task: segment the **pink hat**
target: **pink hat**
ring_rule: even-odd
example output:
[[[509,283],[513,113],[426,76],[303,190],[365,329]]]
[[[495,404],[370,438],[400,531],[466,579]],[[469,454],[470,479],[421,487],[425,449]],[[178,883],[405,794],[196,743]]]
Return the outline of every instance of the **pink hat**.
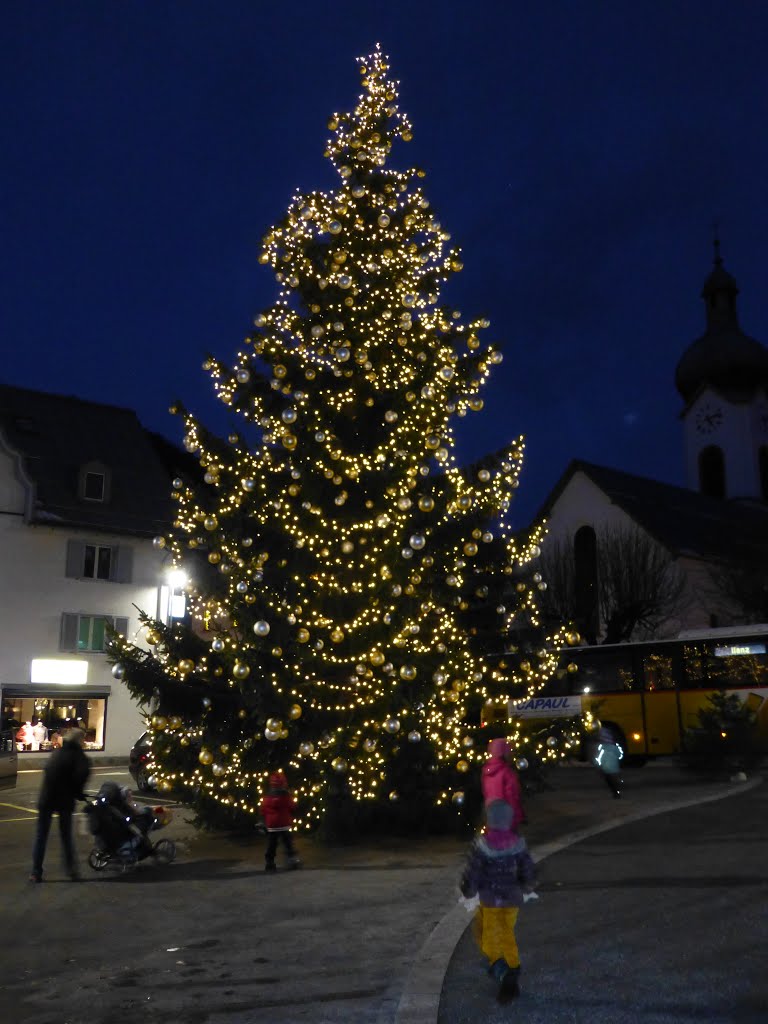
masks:
[[[491,739],[488,748],[488,754],[492,757],[504,757],[510,750],[509,744],[506,738],[502,737],[496,737],[498,738]]]

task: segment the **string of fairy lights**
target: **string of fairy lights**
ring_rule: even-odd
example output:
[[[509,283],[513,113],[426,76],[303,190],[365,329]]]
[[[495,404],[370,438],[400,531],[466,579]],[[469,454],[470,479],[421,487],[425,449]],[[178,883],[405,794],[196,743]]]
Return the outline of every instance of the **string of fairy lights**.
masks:
[[[227,808],[254,815],[265,780],[278,755],[291,774],[303,826],[312,826],[324,813],[329,771],[343,778],[354,800],[379,799],[388,780],[388,759],[398,744],[429,742],[439,763],[462,775],[482,756],[466,720],[469,703],[480,700],[486,709],[507,708],[511,692],[535,693],[558,667],[558,649],[575,639],[565,628],[546,638],[534,653],[496,662],[479,653],[461,616],[490,589],[481,579],[507,578],[512,600],[487,609],[501,636],[522,620],[540,628],[537,594],[547,586],[534,567],[546,529],[541,523],[523,543],[516,540],[504,521],[523,463],[522,437],[471,473],[457,464],[452,419],[483,410],[481,391],[503,354],[479,336],[491,325],[482,317],[463,323],[460,311],[438,305],[442,286],[463,264],[421,188],[422,170],[397,171],[385,166],[395,140],[410,141],[413,127],[397,105],[397,83],[388,76],[388,61],[379,49],[360,61],[363,88],[353,113],[333,115],[325,154],[341,178],[335,192],[294,196],[282,222],[266,233],[259,261],[273,270],[279,293],[273,305],[258,314],[231,367],[210,355],[204,363],[219,399],[244,419],[245,431],[220,442],[183,408],[185,448],[198,459],[203,478],[174,480],[177,514],[168,536],[155,539],[179,568],[206,560],[205,583],[192,578],[187,593],[198,654],[177,653],[178,643],[162,624],[146,619],[146,649],[122,640],[116,670],[134,680],[138,664],[160,704],[152,718],[154,771],[161,791],[181,783]],[[197,712],[168,713],[161,679],[203,691]],[[458,786],[438,793],[437,802],[463,803],[463,790]],[[561,750],[542,745],[541,757],[560,756]]]

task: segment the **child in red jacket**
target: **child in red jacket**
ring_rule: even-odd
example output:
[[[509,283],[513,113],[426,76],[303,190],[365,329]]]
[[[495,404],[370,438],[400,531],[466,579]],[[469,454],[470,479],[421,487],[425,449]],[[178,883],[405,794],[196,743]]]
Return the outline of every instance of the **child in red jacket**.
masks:
[[[295,869],[301,867],[301,862],[294,850],[291,832],[294,804],[284,772],[278,771],[269,775],[269,788],[261,803],[261,812],[268,835],[268,841],[265,857],[265,872],[276,872],[275,857],[279,838],[283,844],[290,868]]]

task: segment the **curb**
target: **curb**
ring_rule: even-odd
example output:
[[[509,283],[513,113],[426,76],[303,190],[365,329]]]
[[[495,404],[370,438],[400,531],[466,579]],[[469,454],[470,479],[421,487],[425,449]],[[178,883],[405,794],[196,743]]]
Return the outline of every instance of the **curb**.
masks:
[[[463,906],[458,903],[441,919],[416,955],[414,965],[407,978],[392,1024],[437,1024],[443,982],[454,950],[472,919]],[[594,836],[628,824],[664,813],[727,798],[754,789],[765,781],[758,776],[723,792],[710,793],[700,797],[675,800],[640,811],[623,814],[607,822],[568,834],[560,839],[531,848],[530,852],[537,863],[569,847]]]

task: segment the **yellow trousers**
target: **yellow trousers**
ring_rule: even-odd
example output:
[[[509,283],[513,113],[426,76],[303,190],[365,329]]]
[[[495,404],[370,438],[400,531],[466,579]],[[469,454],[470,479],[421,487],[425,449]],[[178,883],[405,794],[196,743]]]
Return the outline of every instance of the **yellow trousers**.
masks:
[[[478,910],[474,922],[475,936],[478,946],[491,965],[500,959],[505,960],[509,967],[520,967],[520,957],[515,935],[515,929],[519,908],[515,907],[492,908],[481,905]]]

